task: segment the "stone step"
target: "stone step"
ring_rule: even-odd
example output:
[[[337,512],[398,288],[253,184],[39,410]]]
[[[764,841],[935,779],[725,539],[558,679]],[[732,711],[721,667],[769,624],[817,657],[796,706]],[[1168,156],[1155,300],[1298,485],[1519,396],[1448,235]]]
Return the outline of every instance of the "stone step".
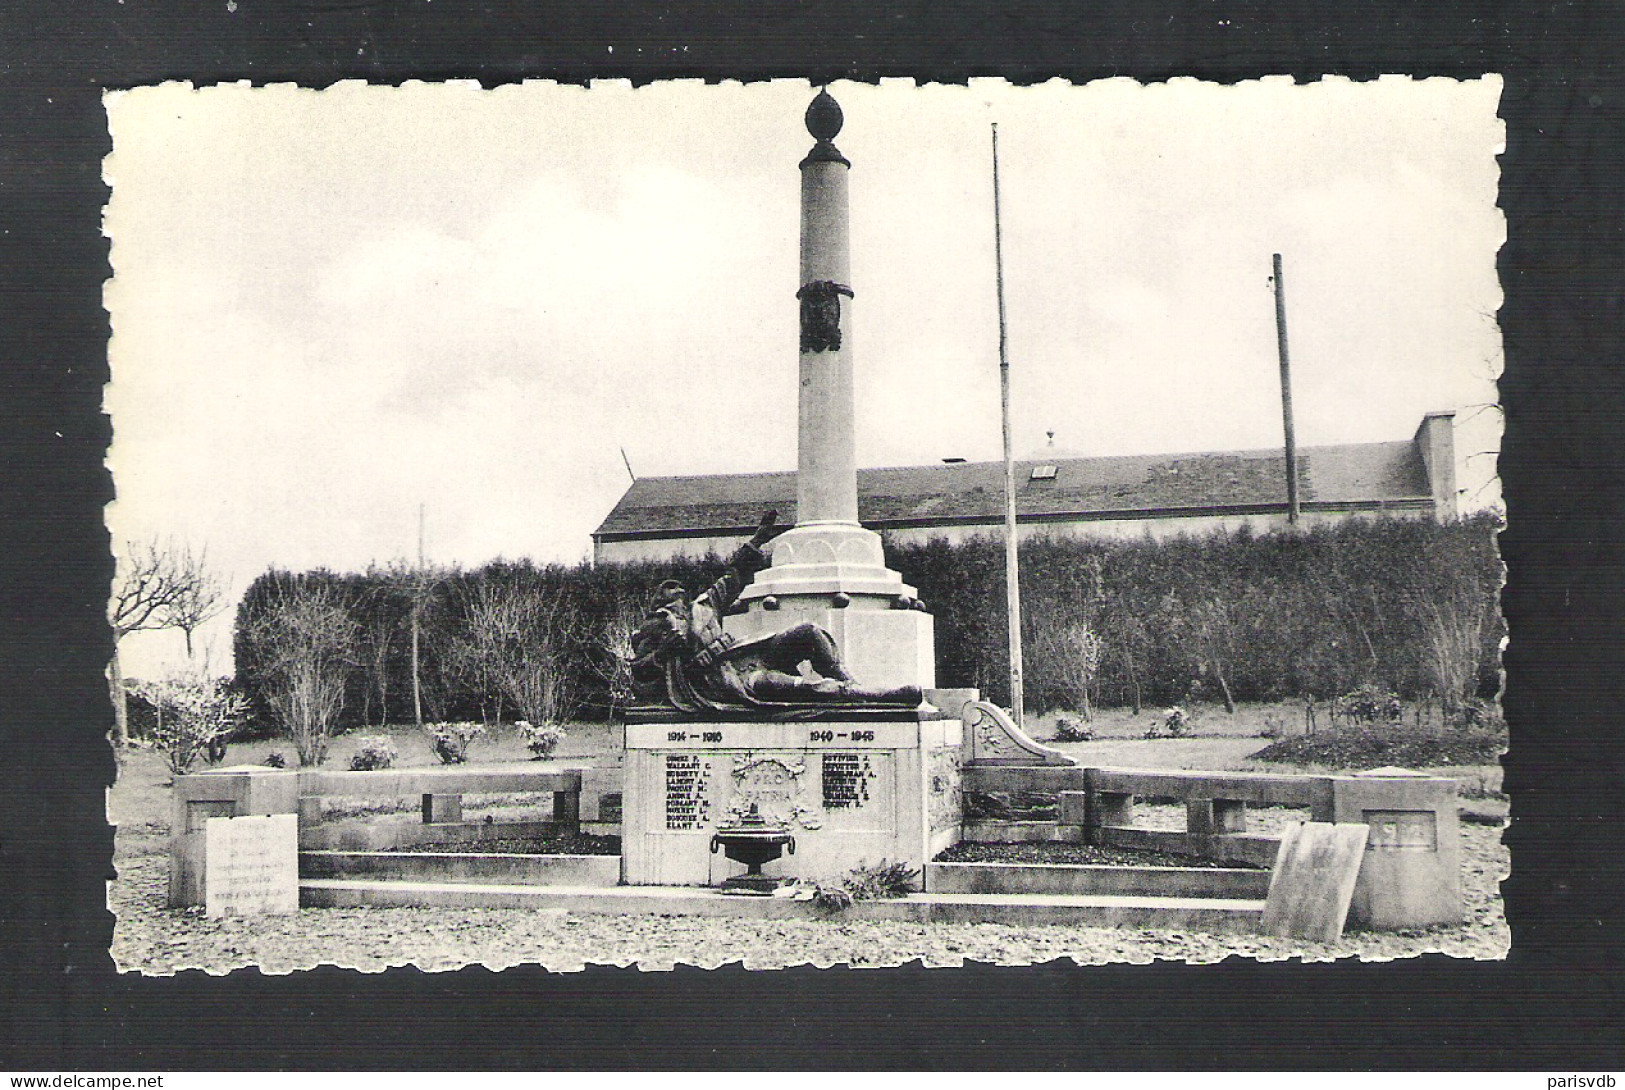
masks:
[[[531,885],[585,887],[614,887],[621,879],[621,861],[619,855],[533,855],[505,853],[333,851],[302,851],[299,856],[300,877],[314,879],[351,878],[368,880],[457,884]]]
[[[1270,872],[1258,869],[1016,863],[930,863],[926,869],[926,886],[934,893],[1113,895],[1164,897],[1207,897],[1262,900],[1268,893]]]
[[[777,897],[730,896],[704,888],[644,886],[596,887],[307,878],[300,881],[300,903],[307,907],[392,907],[509,908],[594,914],[675,915],[755,919],[806,919],[879,920],[922,923],[998,923],[1017,926],[1059,925],[1250,933],[1258,930],[1265,902],[1253,899],[1034,894],[921,893],[894,900],[858,902],[832,915],[810,902]]]

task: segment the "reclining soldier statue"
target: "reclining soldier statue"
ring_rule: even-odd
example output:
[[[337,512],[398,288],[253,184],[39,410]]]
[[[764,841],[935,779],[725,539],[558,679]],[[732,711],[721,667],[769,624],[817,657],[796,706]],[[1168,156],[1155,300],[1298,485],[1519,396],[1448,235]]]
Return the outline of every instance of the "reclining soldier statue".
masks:
[[[780,532],[775,511],[767,511],[753,537],[735,552],[723,577],[691,601],[680,581],[666,579],[656,590],[649,615],[632,636],[632,681],[636,694],[644,703],[667,705],[685,713],[756,711],[793,717],[825,708],[894,710],[919,706],[922,696],[919,687],[865,688],[853,679],[842,664],[832,635],[812,622],[799,623],[779,632],[741,642],[723,630],[722,619],[755,574],[768,566],[762,547]],[[805,662],[816,676],[808,677],[798,671]]]

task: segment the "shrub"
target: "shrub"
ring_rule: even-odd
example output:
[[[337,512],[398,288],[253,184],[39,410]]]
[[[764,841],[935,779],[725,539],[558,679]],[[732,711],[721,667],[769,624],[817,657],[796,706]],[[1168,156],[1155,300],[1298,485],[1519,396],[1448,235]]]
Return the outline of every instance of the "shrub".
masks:
[[[547,724],[535,726],[526,721],[520,721],[516,724],[535,760],[544,760],[551,756],[558,746],[566,736],[567,732],[559,727]]]
[[[1093,725],[1085,721],[1081,721],[1067,715],[1057,716],[1055,739],[1064,742],[1075,742],[1092,741],[1096,737]]]
[[[154,710],[156,719],[152,730],[153,745],[164,753],[170,771],[178,775],[188,773],[199,758],[223,750],[223,740],[230,735],[246,711],[246,701],[232,689],[225,678],[176,677],[157,681],[136,683],[141,696]]]
[[[264,766],[276,769],[285,769],[287,766],[287,758],[281,751],[271,751],[266,756],[263,761]]]
[[[840,884],[830,885],[816,884],[813,889],[812,902],[826,912],[834,913],[850,906],[855,902],[850,891]]]
[[[854,900],[896,899],[906,896],[918,888],[917,883],[921,873],[919,869],[909,867],[904,862],[890,863],[882,859],[879,864],[872,866],[859,865],[850,870],[844,881]]]
[[[466,763],[469,745],[486,730],[481,724],[470,722],[426,724],[424,729],[429,735],[433,750],[442,763],[447,765]]]
[[[813,902],[826,912],[835,912],[849,907],[857,901],[901,898],[916,890],[920,872],[919,868],[910,868],[904,863],[889,863],[884,859],[875,866],[858,865],[850,870],[836,882],[828,885],[821,883],[815,884],[812,895]]]
[[[1367,684],[1338,698],[1335,705],[1335,715],[1360,723],[1397,722],[1403,714],[1403,704],[1398,694],[1371,684]]]
[[[1190,722],[1190,715],[1181,706],[1173,706],[1164,713],[1163,726],[1170,737],[1181,737],[1188,733]]]
[[[387,769],[392,767],[398,754],[392,738],[386,735],[364,737],[357,739],[357,747],[349,766],[351,771],[367,771]]]

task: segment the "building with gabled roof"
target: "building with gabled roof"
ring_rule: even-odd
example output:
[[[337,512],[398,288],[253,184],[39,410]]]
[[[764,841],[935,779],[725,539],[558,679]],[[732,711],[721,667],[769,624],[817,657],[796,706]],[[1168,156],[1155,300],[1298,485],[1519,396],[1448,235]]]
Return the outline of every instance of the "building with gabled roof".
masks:
[[[1048,456],[1016,463],[1018,533],[1105,538],[1158,538],[1248,527],[1258,533],[1288,525],[1283,452],[1279,449],[1106,457]],[[608,562],[726,554],[750,536],[763,509],[776,508],[783,523],[795,520],[795,472],[648,478],[636,480],[593,534],[595,561]],[[1458,516],[1452,412],[1428,413],[1412,440],[1302,448],[1297,453],[1300,525],[1311,526],[1362,515],[1447,520]],[[1002,533],[1004,514],[1003,462],[949,463],[858,470],[859,521],[899,543]]]

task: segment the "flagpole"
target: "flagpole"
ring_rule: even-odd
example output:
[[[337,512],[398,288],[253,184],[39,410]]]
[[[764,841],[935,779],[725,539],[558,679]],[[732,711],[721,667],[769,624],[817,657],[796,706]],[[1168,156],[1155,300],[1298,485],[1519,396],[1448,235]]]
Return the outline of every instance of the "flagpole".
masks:
[[[992,126],[992,145],[996,271],[999,329],[999,350],[1004,469],[1005,473],[1005,559],[1009,644],[1011,713],[1017,725],[1024,727],[1023,670],[1014,466],[1010,412],[1010,376],[1007,349],[1007,332],[1003,274],[997,127],[996,121]]]

